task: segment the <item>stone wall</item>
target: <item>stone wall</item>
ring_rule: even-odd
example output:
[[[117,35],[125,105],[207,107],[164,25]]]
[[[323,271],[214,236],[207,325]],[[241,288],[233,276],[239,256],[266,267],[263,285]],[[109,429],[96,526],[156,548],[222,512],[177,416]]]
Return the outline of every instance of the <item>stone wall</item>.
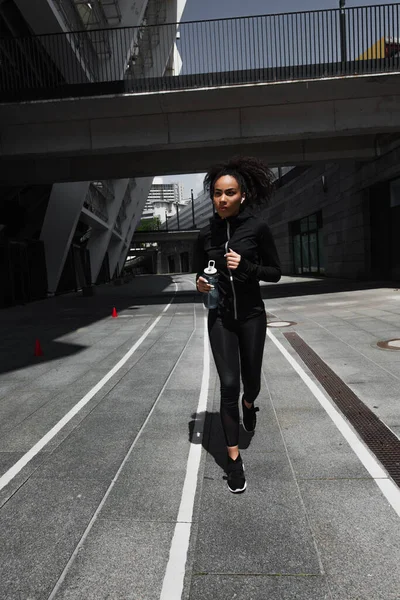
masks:
[[[394,143],[391,149],[377,159],[367,162],[345,161],[341,163],[315,165],[305,170],[301,168],[297,169],[298,176],[294,178],[295,172],[289,173],[285,183],[276,191],[266,215],[277,245],[284,274],[293,274],[293,262],[290,223],[321,210],[323,222],[323,248],[325,268],[325,274],[332,277],[367,278],[371,275],[370,237],[371,233],[369,204],[370,188],[380,182],[400,177],[400,144]]]

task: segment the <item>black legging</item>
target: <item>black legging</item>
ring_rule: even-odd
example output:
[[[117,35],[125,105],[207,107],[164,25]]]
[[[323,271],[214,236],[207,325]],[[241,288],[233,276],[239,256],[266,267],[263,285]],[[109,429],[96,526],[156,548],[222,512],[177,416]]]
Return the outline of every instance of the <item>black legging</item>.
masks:
[[[266,333],[266,314],[264,313],[244,321],[236,321],[231,318],[221,318],[216,315],[214,310],[209,312],[208,323],[208,330],[212,350],[221,385],[221,402],[220,413],[227,446],[238,446],[239,434],[239,412],[240,372],[242,377],[245,400],[250,403],[254,402],[260,391],[261,369]]]

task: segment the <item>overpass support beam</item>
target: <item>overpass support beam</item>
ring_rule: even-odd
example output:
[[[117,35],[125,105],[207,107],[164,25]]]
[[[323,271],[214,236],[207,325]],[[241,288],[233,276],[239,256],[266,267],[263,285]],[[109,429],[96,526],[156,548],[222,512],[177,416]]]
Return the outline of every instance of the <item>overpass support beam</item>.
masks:
[[[93,80],[94,76],[85,55],[90,56],[92,62],[96,62],[98,58],[88,39],[86,45],[84,36],[80,35],[79,41],[76,39],[65,37],[62,41],[58,38],[43,36],[41,42],[44,48],[68,83],[80,83]],[[33,31],[37,34],[48,34],[61,33],[69,31],[82,31],[83,23],[75,10],[72,2],[58,5],[51,0],[15,0],[16,4]],[[79,43],[83,44],[85,48],[83,53],[79,50]]]
[[[15,3],[23,16],[29,24],[33,31],[37,34],[57,33],[65,31],[66,27],[62,20],[61,16],[58,10],[54,7],[53,3],[46,0],[35,0],[35,3],[30,0],[15,0]]]
[[[113,273],[118,265],[119,271],[121,271],[125,263],[135,229],[139,222],[153,181],[153,177],[141,178],[136,180],[136,186],[133,192],[133,198],[131,204],[128,208],[127,217],[123,225],[122,233],[123,241],[109,254],[110,268],[110,272]]]
[[[108,226],[106,229],[98,230],[91,237],[88,243],[88,248],[90,252],[91,271],[92,283],[95,283],[99,274],[103,260],[108,249],[121,205],[122,204],[129,180],[128,179],[114,180],[114,199],[108,203]]]
[[[56,292],[65,262],[70,247],[86,196],[89,184],[88,182],[79,182],[75,183],[54,184],[52,189],[42,229],[40,238],[44,243],[46,261],[48,284],[48,292],[52,294]]]
[[[157,254],[156,275],[157,274],[162,274],[163,272],[163,258],[164,258],[162,250],[159,250]]]

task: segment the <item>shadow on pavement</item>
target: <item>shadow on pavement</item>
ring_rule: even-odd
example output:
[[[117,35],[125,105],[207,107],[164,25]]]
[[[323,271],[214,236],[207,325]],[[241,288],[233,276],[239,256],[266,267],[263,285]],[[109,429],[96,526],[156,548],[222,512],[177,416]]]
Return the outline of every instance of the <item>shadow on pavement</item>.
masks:
[[[72,293],[58,296],[26,305],[0,310],[0,374],[23,369],[30,366],[78,354],[92,345],[84,343],[85,337],[81,335],[79,341],[59,339],[88,327],[92,324],[111,317],[112,308],[116,307],[118,313],[136,314],[139,309],[145,306],[167,305],[173,297],[173,304],[202,303],[204,298],[193,288],[175,294],[174,277],[179,281],[179,276],[163,275],[136,276],[131,282],[118,286],[111,284],[95,287],[95,296],[84,296],[80,293]],[[328,294],[367,289],[388,288],[396,288],[396,282],[367,282],[332,279],[313,279],[296,277],[296,281],[262,285],[262,298],[273,299],[320,294]],[[40,341],[44,353],[43,357],[34,357],[34,350],[36,338]],[[194,274],[185,274],[180,283],[194,278]]]
[[[84,296],[80,293],[71,293],[24,305],[0,310],[0,374],[10,373],[35,365],[76,355],[91,346],[92,341],[85,343],[85,328],[101,320],[112,319],[112,311],[115,306],[118,313],[135,315],[142,306],[162,305],[162,309],[173,297],[173,303],[189,303],[202,300],[195,290],[182,295],[174,294],[173,278],[169,275],[149,277],[136,277],[131,282],[121,286],[111,284],[95,287],[95,296]],[[35,343],[38,338],[44,355],[40,357],[34,356]],[[80,332],[79,341],[59,339]],[[123,323],[124,319],[116,320],[119,328]],[[88,338],[93,333],[88,331]]]
[[[337,279],[324,279],[318,278],[314,279],[295,277],[296,281],[290,282],[280,282],[277,284],[271,284],[261,285],[261,292],[263,299],[274,299],[303,296],[309,296],[323,294],[331,294],[352,291],[370,290],[383,288],[396,289],[400,286],[400,282],[390,281],[365,281]]]
[[[205,412],[191,414],[191,420],[188,424],[189,434],[189,439],[190,443],[197,444],[201,442],[205,450],[212,456],[219,467],[226,473],[227,457],[226,445],[219,412]],[[254,433],[247,433],[240,424],[239,437],[239,449],[246,449],[250,446]],[[197,436],[197,432],[201,432],[201,425],[204,419],[203,431],[203,435]]]

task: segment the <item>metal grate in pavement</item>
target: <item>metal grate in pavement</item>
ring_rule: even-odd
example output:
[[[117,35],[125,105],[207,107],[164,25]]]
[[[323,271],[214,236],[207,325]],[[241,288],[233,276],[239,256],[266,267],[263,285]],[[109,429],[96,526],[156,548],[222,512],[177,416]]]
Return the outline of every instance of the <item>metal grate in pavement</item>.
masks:
[[[283,334],[338,407],[358,433],[361,438],[382,464],[395,483],[400,487],[400,440],[360,399],[342,380],[303,340],[297,333],[293,332]]]

